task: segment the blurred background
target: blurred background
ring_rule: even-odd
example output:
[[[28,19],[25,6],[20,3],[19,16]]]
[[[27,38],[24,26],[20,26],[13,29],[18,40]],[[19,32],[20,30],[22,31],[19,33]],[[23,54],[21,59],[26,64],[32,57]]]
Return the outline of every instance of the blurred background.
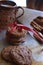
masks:
[[[19,6],[26,7],[32,9],[43,11],[43,0],[10,0],[16,2],[17,5]],[[0,1],[1,1],[2,0],[0,0]],[[3,0],[3,1],[4,1],[5,0]]]
[[[11,0],[16,2],[18,6],[21,6],[26,7],[26,0]]]
[[[43,11],[43,0],[26,0],[26,4],[28,8],[30,8]]]

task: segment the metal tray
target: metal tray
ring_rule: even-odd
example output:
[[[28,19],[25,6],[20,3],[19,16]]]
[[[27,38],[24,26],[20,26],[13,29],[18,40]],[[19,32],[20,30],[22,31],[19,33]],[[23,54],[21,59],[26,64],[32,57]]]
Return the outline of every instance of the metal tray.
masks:
[[[32,65],[43,65],[43,55],[40,51],[42,48],[43,50],[43,45],[38,42],[33,36],[33,34],[29,32],[27,35],[26,39],[24,43],[21,45],[25,45],[29,47],[32,51],[32,55],[34,60],[33,61]],[[20,22],[27,26],[31,27],[30,24],[31,21],[38,16],[43,16],[43,12],[35,10],[24,8],[24,15],[20,18],[19,19]],[[13,65],[10,63],[6,62],[3,60],[2,60],[1,56],[1,52],[4,47],[9,46],[8,42],[7,44],[5,37],[6,39],[6,31],[5,30],[1,32],[0,33],[0,65]],[[17,16],[21,14],[22,11],[20,9],[17,15]]]

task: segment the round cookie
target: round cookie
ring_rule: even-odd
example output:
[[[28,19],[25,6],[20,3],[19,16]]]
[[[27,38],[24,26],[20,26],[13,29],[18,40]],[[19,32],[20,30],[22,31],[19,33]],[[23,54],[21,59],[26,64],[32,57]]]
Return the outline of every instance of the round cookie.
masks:
[[[21,33],[20,30],[19,32],[17,28],[15,31],[9,32],[9,28],[8,31],[6,33],[6,39],[7,41],[13,43],[11,44],[16,44],[17,43],[18,44],[25,41],[26,36],[27,32],[26,30],[22,29]]]
[[[12,38],[18,38],[25,37],[25,36],[27,32],[26,30],[22,29],[21,33],[20,31],[17,30],[19,29],[17,29],[14,31],[10,33],[9,30],[10,32],[9,28],[6,34],[7,35],[11,37]]]
[[[18,45],[21,43],[23,43],[25,40],[25,38],[16,39],[12,38],[12,39],[8,37],[7,38],[7,42],[9,42],[9,44]]]
[[[19,65],[31,65],[32,63],[32,53],[30,49],[28,47],[24,46],[17,46],[12,49],[11,50],[10,54],[11,52],[10,56],[12,57],[13,62]]]

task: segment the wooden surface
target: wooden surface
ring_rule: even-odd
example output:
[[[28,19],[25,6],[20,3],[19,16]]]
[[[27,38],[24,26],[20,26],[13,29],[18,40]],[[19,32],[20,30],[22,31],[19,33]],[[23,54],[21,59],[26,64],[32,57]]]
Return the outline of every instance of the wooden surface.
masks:
[[[39,10],[43,11],[43,0],[26,0],[27,9],[28,8]]]

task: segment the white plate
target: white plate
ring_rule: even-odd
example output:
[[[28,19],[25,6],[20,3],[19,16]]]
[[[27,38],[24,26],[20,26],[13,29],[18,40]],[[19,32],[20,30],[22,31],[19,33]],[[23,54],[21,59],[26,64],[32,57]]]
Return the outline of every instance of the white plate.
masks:
[[[36,52],[40,52],[40,49],[43,49],[43,46],[39,44],[39,42],[34,38],[32,33],[30,32],[29,31],[30,35],[31,36],[27,36],[27,41],[26,42],[29,46],[30,48],[34,48],[32,50],[34,59],[37,61],[42,61],[43,63],[43,53],[42,55],[43,52],[39,54]],[[39,16],[43,16],[43,12],[42,11],[34,10],[26,8],[24,8],[24,14],[19,20],[19,21],[28,27],[32,28],[30,24],[33,19]],[[20,9],[19,16],[22,11]]]
[[[40,45],[38,41],[33,37],[32,37],[30,32],[27,36],[25,41],[23,45],[27,45],[32,51],[33,55],[33,57],[36,61],[41,62],[39,61],[43,62],[43,54],[39,53],[39,54],[37,53],[41,51],[39,50],[43,48],[43,45]],[[30,9],[24,8],[24,15],[20,18],[19,19],[20,22],[29,27],[31,27],[30,24],[31,21],[38,16],[43,16],[43,12]],[[6,45],[8,45],[5,40],[5,35],[6,31],[4,31],[0,33],[0,53],[5,46],[6,48]],[[22,12],[20,9],[17,15],[17,16],[21,14]],[[0,65],[7,65],[5,64],[7,63],[4,62],[0,63]],[[0,60],[1,62],[1,58]],[[1,57],[1,56],[0,55],[0,57]],[[41,58],[41,59],[40,60],[40,58]]]

